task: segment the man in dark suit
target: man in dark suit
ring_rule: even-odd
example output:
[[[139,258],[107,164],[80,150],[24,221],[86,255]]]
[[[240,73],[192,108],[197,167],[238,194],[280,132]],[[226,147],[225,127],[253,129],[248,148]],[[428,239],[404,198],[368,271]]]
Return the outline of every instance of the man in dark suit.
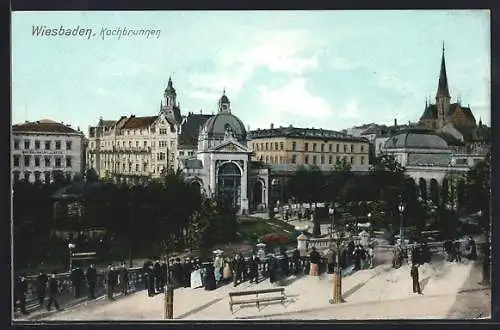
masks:
[[[86,275],[87,280],[89,287],[89,298],[91,299],[95,299],[95,291],[97,279],[97,272],[93,264],[91,264],[87,270]]]
[[[153,272],[155,288],[155,292],[157,293],[161,292],[160,291],[161,284],[160,286],[161,278],[161,265],[159,260],[156,260],[156,261],[153,267]]]
[[[127,295],[128,293],[128,288],[129,276],[127,267],[125,262],[122,262],[121,268],[119,270],[119,274],[120,288],[123,295]]]
[[[40,306],[43,306],[44,301],[46,294],[47,288],[48,278],[47,274],[43,271],[40,271],[39,275],[37,276],[36,287],[38,301]]]
[[[49,299],[47,309],[49,312],[51,309],[52,304],[54,304],[57,310],[61,310],[59,304],[57,300],[57,296],[59,295],[59,284],[56,278],[56,274],[57,273],[53,272],[49,281]]]
[[[17,279],[15,288],[16,294],[16,300],[18,300],[21,313],[24,314],[29,314],[26,310],[26,293],[28,288],[27,285],[26,279],[24,275],[25,274],[21,274],[18,279]]]
[[[253,254],[249,261],[249,267],[250,283],[253,283],[255,280],[255,283],[258,283],[258,268],[260,261],[258,257],[254,254]]]
[[[418,265],[414,263],[415,264],[412,264],[410,275],[411,275],[413,284],[413,292],[416,293],[421,294],[421,291],[419,282],[419,278]]]

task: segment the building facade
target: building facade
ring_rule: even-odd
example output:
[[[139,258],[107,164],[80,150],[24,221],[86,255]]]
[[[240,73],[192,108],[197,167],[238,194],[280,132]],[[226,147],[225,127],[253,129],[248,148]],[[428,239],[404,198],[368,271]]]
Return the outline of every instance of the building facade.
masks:
[[[160,105],[159,113],[153,116],[139,117],[132,115],[128,117],[124,116],[115,121],[100,119],[96,127],[89,127],[89,137],[87,153],[87,167],[95,169],[100,178],[112,178],[117,180],[136,181],[150,177],[158,177],[167,170],[175,170],[178,166],[177,152],[178,136],[182,121],[180,110],[176,98],[176,92],[170,79],[164,93],[164,97]]]
[[[369,170],[369,143],[367,139],[350,136],[340,132],[328,130],[310,128],[281,127],[275,128],[271,125],[271,129],[260,129],[251,131],[249,135],[249,145],[254,153],[253,160],[260,161],[270,165],[281,164],[312,165],[331,168],[338,161],[344,159],[350,164],[353,171],[365,171]]]
[[[27,122],[23,124],[12,125],[12,133],[11,152],[12,156],[11,171],[13,181],[24,180],[31,182],[51,182],[57,174],[70,178],[82,174],[84,167],[84,159],[83,155],[84,145],[84,134],[79,129],[75,130],[69,125],[49,120],[42,120],[34,122]]]

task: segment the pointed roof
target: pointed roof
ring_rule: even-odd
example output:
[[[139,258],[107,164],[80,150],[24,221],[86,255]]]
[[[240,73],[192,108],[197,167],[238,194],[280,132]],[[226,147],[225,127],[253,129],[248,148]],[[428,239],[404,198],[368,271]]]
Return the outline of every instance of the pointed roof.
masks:
[[[444,51],[444,45],[443,43],[442,57],[440,73],[437,92],[436,95],[436,99],[441,97],[445,97],[450,98],[450,95],[448,85],[446,70]]]
[[[165,90],[165,94],[170,93],[175,93],[175,89],[174,89],[172,81],[171,76],[169,76],[168,84],[166,89]]]

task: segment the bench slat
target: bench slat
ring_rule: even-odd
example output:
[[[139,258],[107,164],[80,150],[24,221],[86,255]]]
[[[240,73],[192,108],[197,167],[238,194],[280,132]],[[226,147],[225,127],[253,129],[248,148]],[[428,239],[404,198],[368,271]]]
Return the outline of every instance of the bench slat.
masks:
[[[259,302],[277,301],[284,300],[287,298],[283,296],[279,297],[275,297],[259,299],[253,299],[247,300],[235,301],[231,302],[231,305],[244,304],[261,303]]]
[[[275,289],[270,289],[256,290],[246,291],[230,292],[229,295],[230,297],[235,296],[251,295],[256,294],[275,293],[284,291],[284,288],[273,288]]]

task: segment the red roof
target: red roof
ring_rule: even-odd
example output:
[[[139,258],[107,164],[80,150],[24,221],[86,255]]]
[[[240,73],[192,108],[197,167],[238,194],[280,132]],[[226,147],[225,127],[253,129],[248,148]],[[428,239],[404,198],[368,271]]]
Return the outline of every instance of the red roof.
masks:
[[[16,124],[12,126],[12,131],[16,133],[17,132],[21,133],[24,132],[52,133],[59,133],[84,134],[62,123],[54,122],[55,121],[41,120],[43,121],[29,122],[21,124]]]

